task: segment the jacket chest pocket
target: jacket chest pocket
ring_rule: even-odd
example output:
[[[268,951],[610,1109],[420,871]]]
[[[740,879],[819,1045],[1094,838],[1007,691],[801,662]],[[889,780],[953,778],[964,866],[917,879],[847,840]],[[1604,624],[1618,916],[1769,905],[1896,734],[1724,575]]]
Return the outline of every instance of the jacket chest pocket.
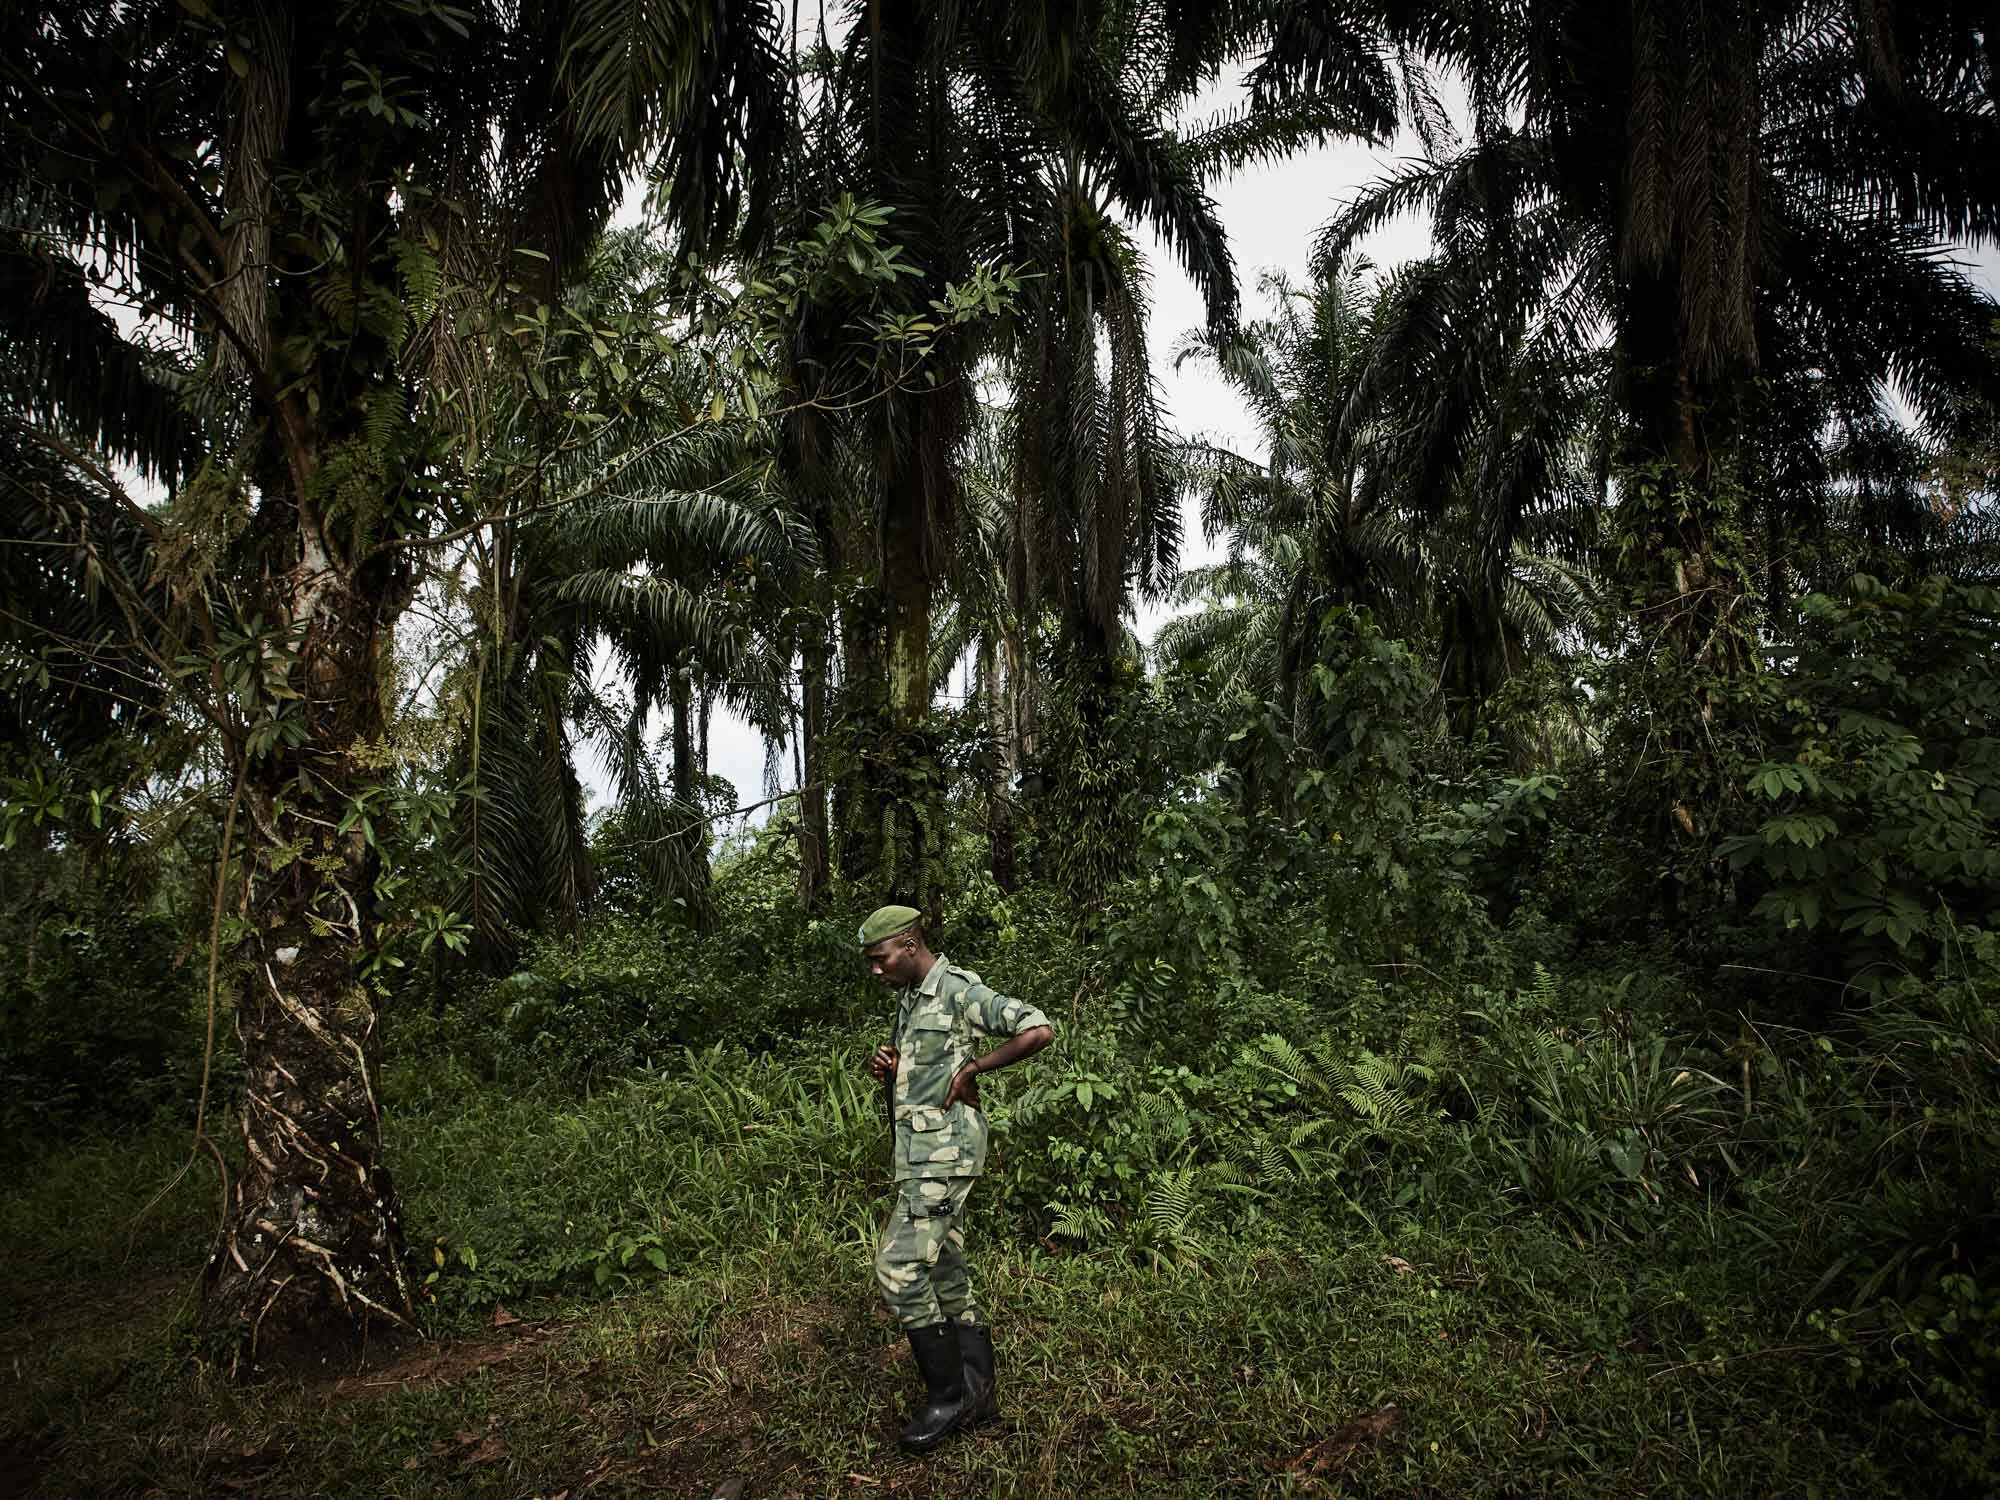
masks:
[[[913,1018],[908,1026],[908,1044],[914,1064],[921,1067],[935,1067],[948,1062],[953,1054],[954,1040],[951,1022],[945,1018],[926,1015]]]

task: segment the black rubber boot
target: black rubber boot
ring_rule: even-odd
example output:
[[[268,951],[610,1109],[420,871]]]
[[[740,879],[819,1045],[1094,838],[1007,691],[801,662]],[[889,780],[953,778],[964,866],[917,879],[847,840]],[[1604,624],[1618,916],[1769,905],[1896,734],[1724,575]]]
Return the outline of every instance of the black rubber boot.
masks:
[[[999,1420],[999,1411],[995,1381],[993,1348],[990,1329],[983,1325],[959,1324],[957,1330],[966,1394],[966,1414],[961,1425],[968,1430]]]
[[[918,1454],[928,1453],[961,1427],[967,1410],[958,1328],[950,1322],[907,1330],[908,1339],[926,1387],[926,1404],[899,1436],[899,1444],[907,1453]]]

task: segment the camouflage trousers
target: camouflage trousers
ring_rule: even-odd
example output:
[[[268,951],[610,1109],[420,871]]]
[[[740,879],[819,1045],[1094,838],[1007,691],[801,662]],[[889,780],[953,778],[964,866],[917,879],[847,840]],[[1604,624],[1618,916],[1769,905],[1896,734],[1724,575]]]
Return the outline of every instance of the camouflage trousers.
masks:
[[[875,1251],[874,1270],[886,1302],[904,1328],[926,1327],[946,1321],[974,1324],[984,1322],[974,1302],[964,1252],[963,1213],[976,1177],[909,1180],[898,1183],[898,1197]]]

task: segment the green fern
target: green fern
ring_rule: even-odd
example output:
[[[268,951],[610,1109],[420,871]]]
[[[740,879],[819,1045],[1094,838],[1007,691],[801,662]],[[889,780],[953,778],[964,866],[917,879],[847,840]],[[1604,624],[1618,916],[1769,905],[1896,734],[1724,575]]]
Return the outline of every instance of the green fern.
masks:
[[[1146,1224],[1158,1235],[1172,1243],[1182,1238],[1198,1207],[1195,1169],[1183,1166],[1161,1174],[1145,1195],[1142,1213]]]
[[[1051,1202],[1044,1206],[1052,1214],[1051,1233],[1060,1238],[1073,1240],[1085,1246],[1101,1243],[1110,1236],[1113,1225],[1107,1213],[1098,1205]]]
[[[1443,1045],[1433,1039],[1412,1059],[1385,1058],[1366,1051],[1351,1063],[1333,1055],[1329,1042],[1322,1038],[1303,1050],[1283,1037],[1268,1034],[1258,1039],[1246,1061],[1289,1081],[1303,1099],[1344,1104],[1354,1118],[1383,1133],[1410,1127],[1425,1111],[1420,1095],[1436,1082],[1443,1063]]]
[[[1260,1138],[1252,1144],[1252,1153],[1258,1178],[1265,1183],[1289,1184],[1298,1181],[1299,1176],[1292,1159],[1282,1147],[1267,1139]]]
[[[1552,1010],[1559,1000],[1555,978],[1539,960],[1532,964],[1533,981],[1523,997],[1536,1009],[1545,1012]]]

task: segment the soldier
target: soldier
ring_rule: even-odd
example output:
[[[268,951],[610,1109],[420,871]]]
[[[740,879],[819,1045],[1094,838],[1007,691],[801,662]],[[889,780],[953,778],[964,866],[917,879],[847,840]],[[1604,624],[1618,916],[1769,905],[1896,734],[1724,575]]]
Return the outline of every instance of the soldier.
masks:
[[[925,1454],[958,1430],[998,1419],[991,1334],[973,1299],[965,1261],[963,1215],[971,1189],[984,1167],[989,1130],[979,1107],[977,1076],[1037,1052],[1052,1040],[1052,1028],[1041,1010],[996,992],[975,974],[931,953],[916,909],[891,904],[871,913],[859,931],[861,949],[875,979],[901,990],[891,1042],[876,1048],[867,1066],[879,1083],[894,1077],[894,1170],[898,1197],[876,1252],[875,1271],[885,1299],[904,1329],[927,1388],[926,1404],[901,1434],[900,1444],[908,1452]],[[974,1050],[979,1039],[998,1035],[1009,1039],[980,1057]]]

